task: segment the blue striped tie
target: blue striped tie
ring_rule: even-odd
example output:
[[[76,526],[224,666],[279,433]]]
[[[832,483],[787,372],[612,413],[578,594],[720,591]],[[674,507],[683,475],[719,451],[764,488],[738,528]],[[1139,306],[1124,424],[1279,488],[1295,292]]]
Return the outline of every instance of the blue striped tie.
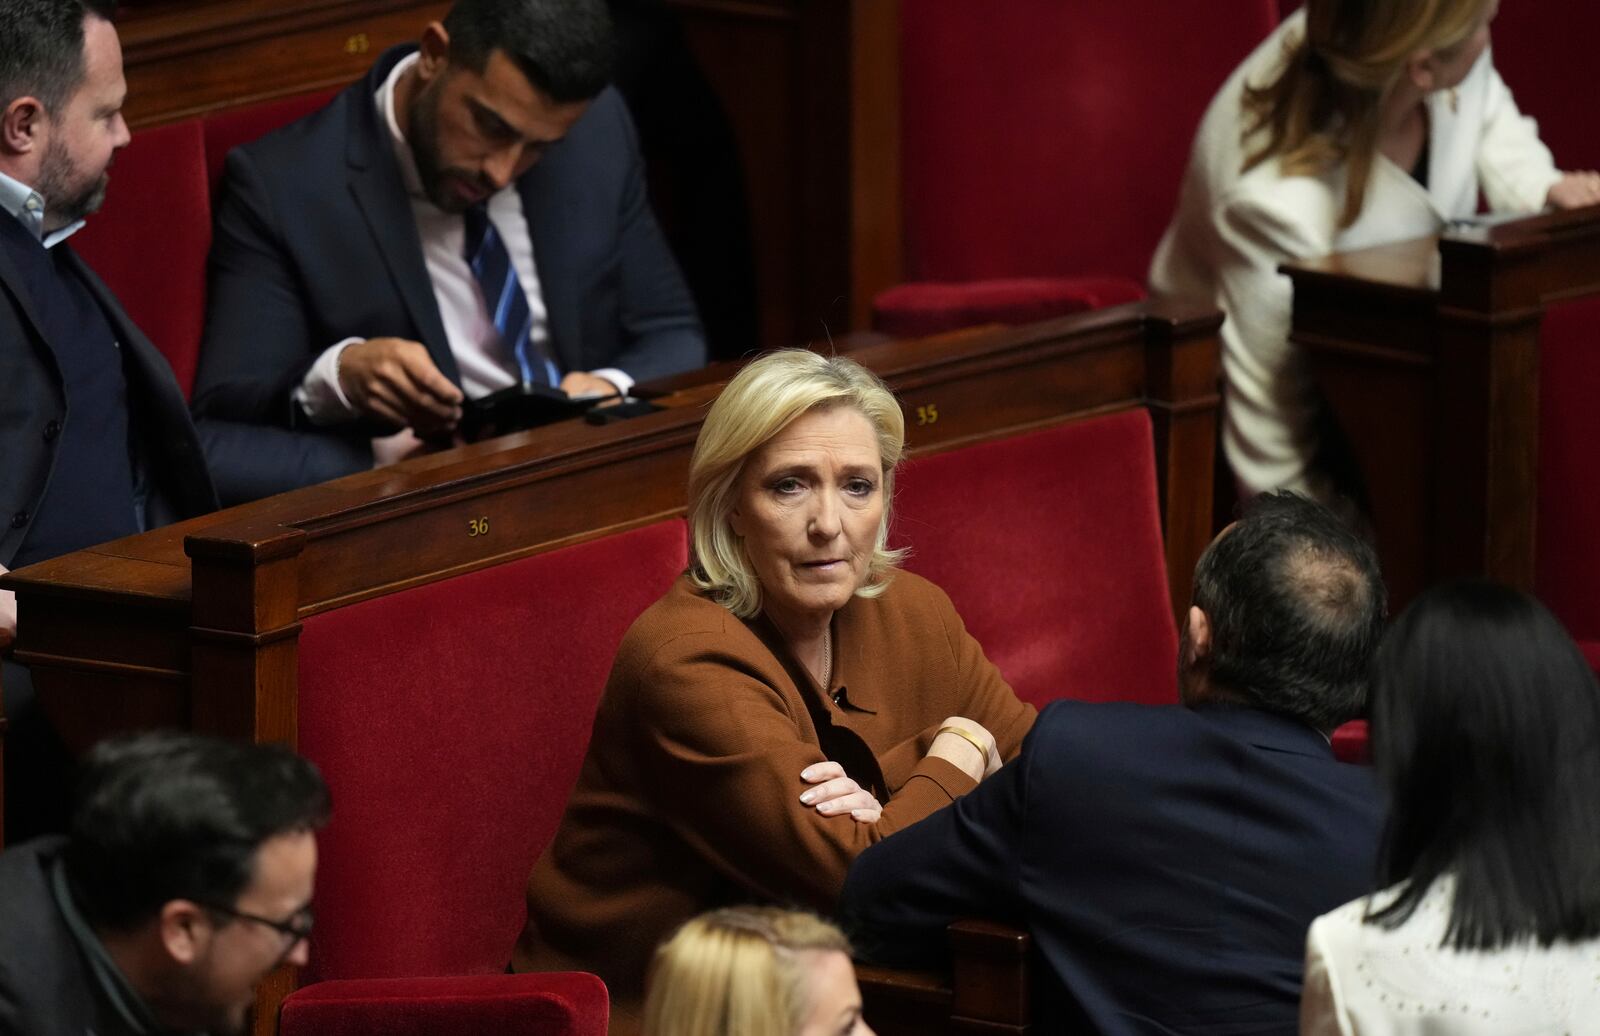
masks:
[[[467,208],[464,214],[465,240],[464,254],[481,288],[486,307],[503,341],[509,345],[516,358],[523,384],[559,386],[561,379],[559,370],[552,360],[535,349],[530,340],[533,318],[520,282],[504,243],[487,214],[485,203]]]

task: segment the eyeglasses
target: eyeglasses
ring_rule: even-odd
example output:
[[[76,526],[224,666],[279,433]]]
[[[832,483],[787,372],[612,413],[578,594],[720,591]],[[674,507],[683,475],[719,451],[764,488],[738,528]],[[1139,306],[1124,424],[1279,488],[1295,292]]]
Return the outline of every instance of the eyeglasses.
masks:
[[[261,924],[278,932],[288,938],[290,947],[311,937],[314,921],[312,910],[308,907],[298,912],[286,921],[279,921],[216,904],[201,904],[208,910],[234,919]]]

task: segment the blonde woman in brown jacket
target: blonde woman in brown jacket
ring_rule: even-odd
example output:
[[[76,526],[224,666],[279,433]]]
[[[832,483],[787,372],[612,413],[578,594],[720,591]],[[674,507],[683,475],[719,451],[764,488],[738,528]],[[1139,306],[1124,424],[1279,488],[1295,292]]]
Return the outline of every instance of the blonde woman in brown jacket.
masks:
[[[577,969],[599,973],[612,992],[613,1033],[635,1033],[644,975],[654,947],[684,922],[709,908],[757,899],[832,911],[850,863],[863,848],[954,801],[1015,754],[1036,713],[1017,699],[937,586],[895,567],[900,556],[886,547],[894,470],[904,449],[901,407],[878,379],[851,360],[789,349],[758,358],[731,381],[706,417],[690,467],[691,568],[625,635],[599,708],[586,760],[557,835],[535,866],[529,882],[529,920],[512,962],[517,970]]]

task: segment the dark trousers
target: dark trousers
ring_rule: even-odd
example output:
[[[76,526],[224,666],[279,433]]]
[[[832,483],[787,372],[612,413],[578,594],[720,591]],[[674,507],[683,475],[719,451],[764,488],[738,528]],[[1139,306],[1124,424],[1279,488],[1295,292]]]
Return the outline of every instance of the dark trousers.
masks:
[[[55,729],[39,707],[28,668],[8,660],[0,664],[0,686],[4,695],[3,708],[7,723],[4,747],[5,844],[10,847],[37,836],[65,831],[69,820],[71,795],[76,775],[76,764]]]

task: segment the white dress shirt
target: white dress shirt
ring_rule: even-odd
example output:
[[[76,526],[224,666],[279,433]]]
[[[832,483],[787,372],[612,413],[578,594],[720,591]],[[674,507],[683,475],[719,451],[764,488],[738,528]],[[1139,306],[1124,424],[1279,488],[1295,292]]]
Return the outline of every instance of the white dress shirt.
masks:
[[[397,80],[420,59],[416,53],[399,61],[374,95],[378,110],[389,130],[446,337],[460,373],[461,386],[467,398],[478,398],[521,381],[516,358],[497,330],[464,252],[465,234],[463,215],[440,210],[425,195],[411,148],[401,132],[395,112],[394,95]],[[549,355],[547,314],[521,197],[514,182],[488,198],[487,213],[506,248],[524,292],[533,319],[529,345],[537,355]],[[359,416],[337,381],[339,356],[346,347],[366,339],[354,336],[333,344],[316,360],[293,395],[314,423],[336,424]],[[399,458],[415,447],[417,441],[408,430],[374,442],[375,460],[380,465]],[[612,383],[626,395],[634,380],[621,370],[607,368],[590,372]]]
[[[0,172],[0,207],[11,214],[34,236],[40,240],[44,248],[50,249],[71,236],[84,226],[85,220],[81,218],[49,234],[43,234],[43,225],[46,208],[46,199],[31,187],[5,174]]]

